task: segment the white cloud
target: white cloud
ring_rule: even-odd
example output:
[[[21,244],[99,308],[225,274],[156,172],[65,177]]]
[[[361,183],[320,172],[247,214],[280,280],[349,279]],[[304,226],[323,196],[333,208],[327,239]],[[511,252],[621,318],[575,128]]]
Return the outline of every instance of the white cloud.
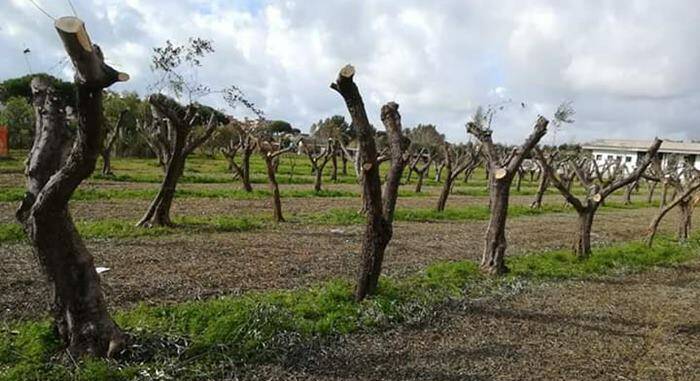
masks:
[[[577,110],[576,123],[557,134],[558,142],[609,136],[651,137],[655,134],[698,139],[696,127],[700,112],[700,80],[695,72],[700,65],[700,48],[695,40],[700,30],[700,4],[694,1],[659,2],[651,0],[627,2],[597,0],[581,2],[534,0],[473,1],[447,0],[431,3],[418,0],[353,1],[349,0],[249,1],[73,0],[80,16],[85,19],[94,41],[102,45],[109,62],[132,75],[131,81],[114,89],[133,89],[143,93],[152,79],[149,56],[152,48],[168,40],[185,41],[190,35],[213,39],[217,52],[205,61],[198,79],[216,88],[236,84],[271,117],[286,119],[304,130],[315,120],[345,111],[341,98],[327,87],[341,66],[351,61],[358,69],[357,78],[371,118],[377,126],[380,105],[393,99],[401,104],[404,125],[433,122],[453,140],[467,140],[463,125],[477,106],[512,100],[511,105],[499,113],[494,124],[496,138],[513,142],[527,135],[538,111],[549,116],[560,102],[572,99]],[[27,68],[21,52],[25,46],[31,48],[30,63],[35,71],[52,70],[53,74],[69,76],[69,64],[60,65],[64,54],[49,20],[26,1],[14,0],[0,4],[0,13],[5,16],[0,35],[0,76],[4,78],[26,74]],[[67,4],[45,0],[40,3],[53,15],[70,14]],[[223,107],[221,100],[212,95],[206,101]]]

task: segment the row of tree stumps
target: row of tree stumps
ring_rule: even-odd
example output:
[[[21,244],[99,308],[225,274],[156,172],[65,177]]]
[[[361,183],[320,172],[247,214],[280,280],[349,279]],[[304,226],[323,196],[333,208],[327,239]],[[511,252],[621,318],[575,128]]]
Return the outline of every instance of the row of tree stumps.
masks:
[[[506,229],[510,192],[514,179],[518,176],[518,185],[526,170],[534,173],[532,168],[524,169],[523,162],[534,156],[540,167],[538,192],[532,207],[541,207],[543,197],[548,185],[552,183],[579,215],[579,223],[573,249],[581,257],[587,257],[591,252],[591,230],[595,214],[606,198],[621,188],[638,182],[654,159],[662,142],[657,138],[635,169],[622,176],[622,165],[601,170],[594,160],[577,161],[571,158],[557,161],[557,152],[544,153],[537,145],[545,135],[550,121],[542,116],[538,117],[531,133],[522,144],[507,152],[494,145],[490,126],[491,116],[479,110],[467,125],[467,132],[476,138],[479,144],[464,152],[455,152],[450,145],[445,145],[442,168],[446,169],[443,187],[436,210],[443,210],[456,176],[461,173],[468,175],[483,160],[487,174],[489,194],[490,219],[485,235],[485,245],[481,263],[481,271],[495,275],[508,272],[505,260],[507,246]],[[360,93],[353,80],[355,69],[349,65],[341,70],[336,81],[331,85],[344,99],[358,135],[361,176],[367,221],[360,257],[355,298],[360,300],[375,292],[385,250],[392,236],[393,212],[402,169],[407,165],[419,175],[418,186],[419,191],[422,175],[433,159],[423,160],[428,163],[421,168],[416,165],[423,159],[423,150],[413,159],[406,151],[409,144],[399,145],[401,139],[400,128],[395,127],[400,118],[397,105],[391,102],[382,108],[382,118],[391,142],[392,165],[387,178],[382,199],[378,168],[378,154]],[[693,181],[686,182],[686,188],[679,189],[677,198],[661,211],[659,219],[674,205],[688,205],[688,195],[700,187]],[[556,123],[568,123],[573,112],[569,105],[563,104],[554,115]],[[583,198],[577,198],[571,190],[575,176],[587,191]],[[689,225],[689,212],[683,213],[684,221]],[[652,226],[654,233],[659,222],[653,222]]]
[[[72,354],[108,357],[120,351],[125,345],[125,336],[109,315],[92,257],[78,233],[68,210],[68,202],[78,185],[93,172],[99,155],[109,154],[114,138],[106,139],[102,103],[103,90],[116,82],[128,80],[128,75],[118,72],[105,63],[100,47],[91,43],[83,22],[75,17],[64,17],[56,21],[55,26],[76,71],[78,130],[75,144],[68,150],[64,106],[48,82],[39,78],[32,81],[33,103],[37,118],[35,139],[27,164],[27,192],[16,214],[54,288],[53,316],[57,333]],[[597,166],[586,165],[582,162],[568,161],[567,165],[589,192],[584,198],[578,198],[570,191],[573,174],[559,171],[559,164],[554,163],[557,154],[545,154],[536,147],[547,131],[549,120],[539,116],[526,142],[510,151],[498,149],[491,138],[490,117],[478,112],[467,125],[467,130],[479,143],[459,152],[449,145],[444,145],[444,183],[437,209],[442,211],[458,174],[469,173],[481,162],[485,163],[488,175],[490,218],[481,265],[483,271],[492,275],[506,272],[506,225],[511,185],[516,176],[523,176],[522,163],[534,152],[543,169],[540,189],[551,182],[579,214],[579,230],[575,251],[582,256],[589,255],[591,227],[595,213],[610,194],[637,181],[642,176],[671,184],[678,192],[651,225],[655,233],[658,222],[672,208],[680,204],[685,221],[684,233],[687,237],[692,209],[689,198],[700,185],[687,181],[690,172],[679,178],[644,173],[659,149],[661,141],[657,139],[647,152],[647,156],[634,171],[622,177],[617,174],[605,177]],[[408,165],[419,175],[419,182],[432,159],[421,167],[410,153],[410,142],[403,133],[398,103],[390,102],[381,107],[381,119],[387,132],[388,146],[387,152],[378,152],[374,129],[369,122],[361,94],[354,81],[355,69],[348,65],[341,69],[331,87],[341,95],[349,112],[358,146],[354,159],[362,190],[363,209],[367,218],[360,256],[355,298],[361,300],[376,292],[385,251],[393,235],[393,221],[399,187],[404,170]],[[151,115],[138,122],[166,173],[161,188],[139,225],[172,225],[169,213],[178,180],[183,174],[186,158],[228,120],[214,110],[193,105],[185,107],[159,94],[148,97]],[[239,133],[244,137],[239,146],[232,145],[223,153],[232,158],[241,149],[246,163],[256,146],[264,159],[273,200],[275,221],[283,221],[279,190],[275,176],[280,155],[299,147],[294,141],[282,139],[266,124],[262,126],[238,126],[242,131],[249,127],[254,133]],[[317,169],[317,190],[322,169],[332,158],[328,153],[338,148],[329,140],[329,146],[320,154],[305,152]],[[381,162],[389,159],[391,164],[382,189],[379,167]],[[249,170],[234,166],[240,177],[250,180]]]

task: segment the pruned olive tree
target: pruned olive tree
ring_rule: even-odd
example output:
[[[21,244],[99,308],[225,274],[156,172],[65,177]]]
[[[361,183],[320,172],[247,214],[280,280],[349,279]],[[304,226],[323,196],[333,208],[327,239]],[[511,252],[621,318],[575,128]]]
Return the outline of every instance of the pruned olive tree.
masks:
[[[297,148],[290,136],[286,134],[280,135],[275,133],[264,127],[257,134],[257,143],[261,155],[266,165],[266,171],[269,185],[272,196],[273,206],[273,215],[274,221],[278,223],[285,221],[282,212],[280,192],[278,183],[276,179],[276,174],[280,156],[286,153],[291,152]]]
[[[653,178],[656,183],[662,181],[675,189],[676,196],[666,205],[662,205],[659,211],[650,224],[646,240],[648,246],[652,245],[659,226],[664,217],[674,208],[679,208],[679,216],[677,234],[677,239],[682,242],[688,240],[692,223],[692,216],[696,201],[693,196],[700,190],[700,172],[691,165],[683,161],[682,168],[670,167],[663,173],[661,178],[655,177],[652,170],[642,175],[646,178]]]
[[[463,171],[471,170],[480,164],[480,148],[471,144],[460,147],[456,147],[452,144],[446,142],[443,146],[443,153],[445,165],[445,173],[443,186],[436,206],[436,211],[440,212],[444,211],[448,197],[451,192],[455,180]]]
[[[542,206],[542,202],[545,194],[549,185],[549,177],[546,171],[542,170],[544,166],[538,158],[535,158],[535,163],[540,169],[539,179],[538,184],[538,188],[536,192],[535,198],[530,206],[533,209],[540,209]],[[546,154],[545,159],[554,161],[554,160],[558,152],[554,151]]]
[[[429,170],[434,158],[431,152],[424,148],[419,151],[411,161],[410,166],[409,177],[412,172],[416,173],[417,177],[415,188],[415,193],[419,193],[421,192],[424,179]]]
[[[331,117],[314,123],[310,128],[310,134],[320,141],[325,141],[332,139],[334,143],[331,159],[332,168],[331,177],[331,181],[336,181],[338,169],[337,161],[338,155],[342,163],[342,175],[347,175],[347,169],[348,155],[346,155],[346,150],[340,147],[347,146],[355,137],[353,130],[350,125],[346,122],[344,117],[339,115],[335,115]]]
[[[228,123],[229,118],[213,108],[196,103],[195,99],[209,94],[220,93],[231,109],[240,103],[261,118],[262,112],[246,99],[242,91],[236,86],[214,91],[207,86],[190,79],[196,77],[196,71],[201,65],[201,61],[206,55],[215,52],[211,41],[199,38],[190,38],[187,45],[176,45],[167,40],[165,46],[154,48],[152,59],[152,69],[158,77],[157,81],[150,87],[158,92],[148,97],[150,109],[140,124],[140,128],[165,170],[165,175],[158,193],[137,226],[172,226],[170,211],[177,184],[184,171],[186,158],[198,147],[211,137],[217,128]],[[186,99],[186,107],[179,103],[180,99]],[[164,93],[172,94],[175,98],[164,95]]]
[[[101,174],[106,176],[113,174],[111,164],[111,157],[114,146],[124,124],[127,113],[127,110],[122,110],[119,115],[115,124],[106,134],[104,143],[100,154],[103,160],[103,165],[102,169]]]
[[[356,130],[361,158],[363,197],[366,208],[367,222],[363,239],[355,297],[358,301],[376,292],[385,250],[392,237],[394,212],[402,173],[407,160],[404,154],[410,142],[402,136],[400,115],[398,111],[398,104],[391,102],[381,108],[381,118],[388,135],[392,158],[383,194],[380,180],[378,154],[374,138],[374,131],[369,122],[361,95],[353,79],[355,70],[350,64],[341,69],[335,82],[330,86],[343,97],[352,120],[352,125]]]
[[[125,336],[109,314],[92,257],[75,226],[68,208],[68,203],[76,188],[94,171],[101,148],[105,131],[102,101],[103,90],[116,82],[128,80],[128,75],[118,72],[105,63],[101,49],[90,41],[83,22],[75,17],[63,17],[55,20],[55,27],[72,62],[76,72],[78,129],[75,142],[67,158],[63,157],[65,146],[68,142],[64,105],[61,98],[45,78],[36,78],[31,84],[36,119],[34,143],[27,161],[27,192],[16,214],[26,233],[30,243],[53,287],[53,323],[58,336],[70,353],[77,356],[88,355],[108,358],[122,349],[125,343]]]
[[[507,246],[506,237],[506,224],[511,184],[522,162],[530,153],[546,133],[549,121],[541,115],[536,121],[532,132],[522,145],[514,149],[507,155],[500,154],[492,139],[492,131],[490,127],[490,111],[485,113],[479,108],[471,121],[467,123],[467,132],[474,136],[481,144],[483,157],[489,171],[490,207],[490,218],[485,237],[485,246],[480,266],[482,271],[491,274],[502,274],[508,271],[505,262],[505,255]]]
[[[567,164],[569,159],[571,158],[571,153],[562,152],[558,150],[543,151],[543,156],[552,166],[554,170],[558,175],[560,179],[564,184],[566,188],[570,190],[574,182],[575,174],[571,166]],[[536,155],[534,159],[539,168],[537,177],[539,177],[538,182],[538,188],[536,192],[535,198],[529,206],[534,209],[539,209],[542,207],[542,203],[544,196],[550,185],[550,178],[549,174],[544,167],[544,163]],[[568,202],[564,204],[568,206]]]
[[[335,141],[332,139],[327,139],[325,147],[319,148],[315,142],[315,141],[304,143],[303,141],[301,147],[309,159],[314,175],[314,191],[319,193],[322,189],[323,172],[325,167],[334,154]]]
[[[254,132],[260,122],[246,119],[242,121],[233,120],[231,126],[235,132],[229,141],[227,146],[220,150],[228,162],[230,167],[234,172],[237,178],[241,180],[243,188],[246,192],[253,192],[250,176],[250,159],[256,148],[257,141],[254,136]],[[236,160],[236,156],[240,151],[240,164]]]
[[[639,179],[651,163],[662,142],[657,137],[652,144],[643,159],[637,163],[637,167],[627,175],[623,175],[622,169],[610,169],[602,171],[595,160],[585,160],[577,162],[570,159],[569,163],[573,168],[578,179],[588,192],[585,198],[576,197],[557,174],[552,166],[550,161],[545,158],[541,151],[537,150],[538,159],[543,163],[552,183],[576,211],[578,215],[578,227],[576,237],[574,241],[573,250],[579,257],[588,257],[591,252],[591,232],[595,214],[606,198],[619,189]]]
[[[159,94],[151,95],[148,99],[153,111],[153,116],[147,129],[153,131],[146,136],[157,136],[163,139],[158,141],[164,152],[166,172],[158,193],[150,205],[148,210],[136,226],[173,226],[170,214],[172,204],[175,194],[177,184],[184,172],[186,159],[193,151],[213,134],[214,130],[226,121],[226,116],[208,107],[195,104],[184,107],[174,100]],[[203,123],[206,127],[198,134],[194,133],[195,127]]]

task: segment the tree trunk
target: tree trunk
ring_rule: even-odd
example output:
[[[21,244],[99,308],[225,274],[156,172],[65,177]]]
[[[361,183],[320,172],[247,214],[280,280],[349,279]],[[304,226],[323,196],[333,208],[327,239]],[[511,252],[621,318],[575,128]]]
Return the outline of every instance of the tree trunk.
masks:
[[[423,182],[425,175],[426,171],[424,170],[422,171],[417,171],[417,176],[418,176],[415,188],[415,193],[421,193]]]
[[[361,95],[353,80],[355,69],[348,64],[340,72],[336,81],[330,86],[343,97],[352,119],[352,124],[357,132],[359,147],[358,156],[361,156],[362,183],[364,204],[367,210],[367,223],[360,255],[360,262],[354,299],[360,300],[376,292],[385,250],[392,237],[392,222],[398,189],[405,162],[403,158],[403,143],[398,105],[392,102],[382,107],[381,118],[389,135],[393,160],[386,184],[384,197],[382,193],[374,133],[367,117]]]
[[[315,168],[315,172],[314,191],[319,193],[322,189],[322,178],[323,172],[320,166]]]
[[[468,169],[464,171],[464,178],[463,180],[464,184],[468,184],[470,178],[476,167],[471,167],[473,168],[468,168]]]
[[[439,165],[437,163],[435,167],[436,172],[435,177],[435,181],[439,183],[440,182],[442,178],[442,174],[444,167],[444,163]]]
[[[655,190],[656,186],[657,186],[657,182],[653,181],[655,182],[651,182],[651,185],[649,186],[649,190],[647,198],[647,204],[651,204],[652,203]]]
[[[669,185],[667,182],[663,182],[662,187],[662,192],[660,204],[660,208],[662,208],[667,204],[668,190]]]
[[[267,173],[270,190],[272,194],[273,198],[273,203],[274,221],[278,223],[285,221],[282,214],[280,193],[278,184],[276,178],[276,171],[275,166],[271,157],[267,155],[263,155],[266,163]]]
[[[624,205],[628,205],[632,204],[631,197],[632,193],[638,185],[638,181],[636,181],[631,184],[630,184],[625,188],[625,192],[623,197],[624,201]]]
[[[250,158],[253,152],[254,151],[247,149],[244,149],[242,154],[241,173],[241,178],[243,189],[247,192],[252,192],[253,188],[250,179]]]
[[[539,183],[538,188],[535,199],[532,203],[530,207],[534,209],[540,209],[542,206],[542,201],[545,193],[548,187],[549,182],[549,178],[546,172],[540,175]]]
[[[589,205],[589,206],[580,210],[577,210],[578,216],[578,231],[574,242],[573,249],[574,253],[580,258],[587,258],[591,253],[591,238],[592,226],[597,206]]]
[[[99,276],[95,270],[93,259],[76,229],[68,210],[68,202],[76,188],[94,171],[104,132],[102,101],[102,90],[118,79],[109,77],[118,75],[115,71],[102,63],[98,47],[94,44],[92,54],[86,53],[78,42],[76,35],[87,36],[82,21],[72,17],[56,20],[56,27],[83,81],[95,79],[83,73],[86,64],[99,59],[103,72],[92,72],[92,76],[101,74],[109,78],[99,78],[99,83],[86,83],[76,80],[77,92],[78,132],[76,141],[64,166],[62,160],[66,129],[65,116],[57,96],[46,79],[35,78],[32,82],[33,101],[37,115],[35,139],[27,164],[28,190],[16,215],[26,232],[36,255],[53,286],[54,302],[52,312],[56,332],[73,356],[90,355],[100,357],[114,356],[124,345],[125,337],[109,315],[101,289]],[[66,29],[65,23],[68,18],[73,28]]]
[[[679,220],[677,237],[678,241],[683,242],[687,241],[689,237],[692,223],[693,206],[690,197],[683,199],[679,204]]]
[[[111,167],[111,150],[107,149],[106,149],[102,151],[101,155],[103,160],[103,164],[101,174],[104,176],[108,176],[113,174]]]
[[[165,177],[161,185],[159,192],[151,203],[147,212],[137,224],[137,226],[166,226],[171,227],[173,224],[170,215],[170,211],[175,194],[178,181],[184,170],[185,158],[180,154],[176,154],[171,157],[171,161],[168,164]]]
[[[333,152],[331,157],[332,165],[331,181],[337,182],[337,177],[338,167],[337,160],[337,156],[335,152]]]
[[[444,211],[449,194],[450,194],[454,178],[453,174],[448,170],[446,174],[444,183],[439,197],[437,202],[436,211],[440,212]]]
[[[524,175],[524,173],[522,170],[518,170],[517,174],[516,191],[519,193],[521,191],[521,187],[522,179]]]
[[[343,176],[347,176],[347,161],[348,161],[345,155],[343,153],[341,156],[342,168],[341,172]]]
[[[504,259],[507,246],[505,231],[506,226],[510,187],[512,181],[512,177],[507,176],[499,180],[495,179],[491,179],[491,192],[490,201],[491,211],[490,218],[485,237],[485,246],[480,267],[486,273],[496,275],[503,274],[508,272]]]

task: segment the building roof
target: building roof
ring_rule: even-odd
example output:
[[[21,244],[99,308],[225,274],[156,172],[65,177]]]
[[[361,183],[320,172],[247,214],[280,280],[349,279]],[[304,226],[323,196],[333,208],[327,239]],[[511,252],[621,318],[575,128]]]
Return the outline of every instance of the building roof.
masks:
[[[610,150],[623,151],[644,152],[648,150],[652,143],[652,140],[637,140],[615,139],[600,139],[583,145],[582,148],[588,150]],[[700,142],[687,142],[668,140],[664,140],[659,150],[660,153],[691,154],[700,154]]]

